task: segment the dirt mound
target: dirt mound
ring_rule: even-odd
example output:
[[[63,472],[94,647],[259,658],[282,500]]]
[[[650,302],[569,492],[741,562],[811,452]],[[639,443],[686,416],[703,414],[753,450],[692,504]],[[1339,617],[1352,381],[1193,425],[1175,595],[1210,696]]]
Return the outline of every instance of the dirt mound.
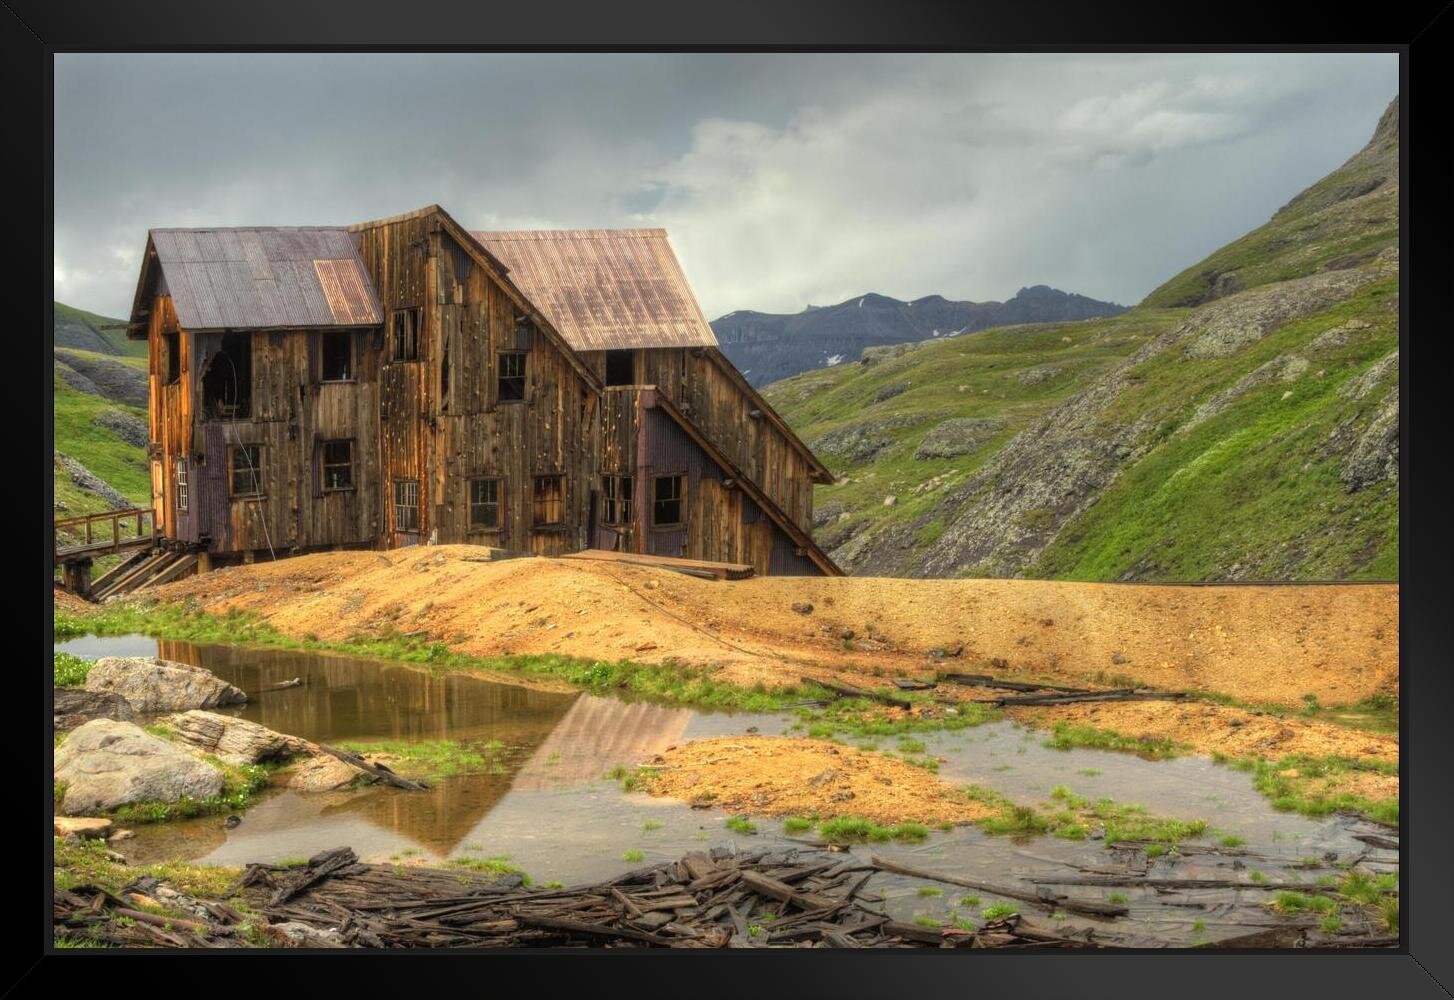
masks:
[[[1275,759],[1301,753],[1314,757],[1336,756],[1396,763],[1399,759],[1399,743],[1397,735],[1367,732],[1312,720],[1279,717],[1205,702],[1174,703],[1144,701],[1094,703],[1006,709],[1013,719],[1038,728],[1052,729],[1059,723],[1088,726],[1146,740],[1171,740],[1205,756],[1218,752],[1234,757],[1263,757]],[[1397,780],[1394,776],[1392,794],[1397,794]]]
[[[796,684],[805,671],[880,686],[892,676],[943,669],[983,671],[1092,686],[1130,681],[1170,689],[1208,690],[1251,701],[1297,706],[1311,693],[1324,705],[1342,705],[1398,690],[1398,585],[1185,587],[1025,581],[762,577],[736,582],[706,581],[652,568],[570,559],[489,560],[485,549],[453,545],[378,552],[323,553],[227,569],[172,583],[154,592],[165,601],[194,598],[211,613],[234,608],[255,612],[288,635],[336,641],[389,628],[426,634],[468,654],[553,653],[610,660],[677,661],[718,668],[721,681],[775,687]]]
[[[698,740],[666,751],[652,760],[651,767],[660,773],[645,784],[653,795],[673,797],[737,813],[778,816],[862,817],[884,825],[910,821],[932,824],[970,822],[992,814],[992,808],[970,799],[926,770],[885,755],[848,748],[828,742],[789,737],[745,736]]]

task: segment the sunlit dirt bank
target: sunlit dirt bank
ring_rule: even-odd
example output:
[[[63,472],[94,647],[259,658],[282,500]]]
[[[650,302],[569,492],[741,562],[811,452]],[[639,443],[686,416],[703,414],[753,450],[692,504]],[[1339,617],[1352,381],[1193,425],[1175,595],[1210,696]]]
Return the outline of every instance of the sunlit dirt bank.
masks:
[[[933,580],[763,577],[733,582],[708,581],[651,568],[567,559],[488,560],[484,550],[468,546],[440,546],[392,551],[315,554],[217,571],[162,587],[154,593],[165,602],[192,598],[209,613],[237,609],[254,612],[286,635],[333,641],[387,629],[425,634],[469,655],[550,652],[592,658],[715,665],[726,683],[796,685],[806,668],[858,679],[922,673],[930,668],[983,669],[1068,683],[1109,684],[1128,681],[1167,689],[1209,691],[1245,701],[1299,707],[1311,696],[1324,705],[1343,705],[1398,691],[1398,585],[1156,586],[1009,580]]]

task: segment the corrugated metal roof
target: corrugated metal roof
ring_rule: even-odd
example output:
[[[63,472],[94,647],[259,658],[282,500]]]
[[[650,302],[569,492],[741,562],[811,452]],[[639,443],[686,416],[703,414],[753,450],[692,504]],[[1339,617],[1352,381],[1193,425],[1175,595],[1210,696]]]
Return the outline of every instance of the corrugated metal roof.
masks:
[[[473,236],[507,266],[510,277],[576,351],[658,347],[714,347],[718,344],[662,229],[624,229],[491,232],[472,232]]]
[[[348,230],[339,226],[288,228],[156,229],[149,233],[182,329],[251,329],[376,325],[382,323],[382,309]]]

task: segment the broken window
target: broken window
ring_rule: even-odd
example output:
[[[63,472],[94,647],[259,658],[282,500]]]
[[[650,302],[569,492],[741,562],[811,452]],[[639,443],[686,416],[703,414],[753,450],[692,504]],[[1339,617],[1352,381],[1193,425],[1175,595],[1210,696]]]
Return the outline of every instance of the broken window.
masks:
[[[493,530],[501,527],[500,500],[500,480],[496,478],[476,478],[469,481],[469,525],[471,529],[480,529]]]
[[[394,504],[394,528],[398,531],[419,531],[419,485],[417,480],[393,480]]]
[[[219,350],[208,357],[202,379],[204,419],[244,419],[250,417],[250,406],[252,366],[251,335],[244,333],[229,333],[222,336]]]
[[[532,524],[537,527],[556,526],[562,524],[564,512],[564,477],[560,475],[541,475],[534,477],[532,501]]]
[[[523,401],[525,397],[526,354],[522,352],[501,352],[499,356],[498,371],[498,385],[497,398],[501,401]]]
[[[166,357],[166,380],[167,384],[177,383],[180,379],[181,362],[180,353],[180,335],[176,332],[163,334],[163,340]]]
[[[634,352],[629,350],[615,350],[606,352],[606,386],[625,386],[635,384],[634,363]]]
[[[261,473],[261,445],[241,445],[230,448],[230,494],[234,497],[256,497],[263,495],[263,481]]]
[[[633,476],[604,476],[603,481],[603,501],[602,523],[608,525],[630,525],[632,518],[632,504]]]
[[[654,483],[653,514],[653,525],[658,527],[671,526],[680,526],[683,522],[683,504],[685,476],[681,475],[657,476]]]
[[[422,323],[422,307],[411,307],[393,311],[391,315],[391,360],[395,362],[406,362],[418,360],[418,352]]]
[[[353,440],[326,440],[322,445],[322,486],[324,491],[345,490],[352,489],[354,485],[352,463]]]
[[[350,381],[354,378],[352,358],[352,334],[346,331],[325,331],[322,335],[321,353],[322,357],[321,381]]]
[[[175,463],[175,507],[178,512],[187,512],[189,503],[189,492],[187,476],[187,464],[185,458],[176,458]]]

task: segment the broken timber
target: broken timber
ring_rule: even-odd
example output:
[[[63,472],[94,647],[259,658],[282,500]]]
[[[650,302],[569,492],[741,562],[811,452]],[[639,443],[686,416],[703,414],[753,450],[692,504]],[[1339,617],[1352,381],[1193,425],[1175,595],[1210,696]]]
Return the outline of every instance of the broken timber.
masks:
[[[399,788],[412,791],[427,791],[427,785],[402,777],[385,766],[367,761],[360,755],[321,744],[317,744],[318,749],[370,774],[387,783]]]
[[[805,676],[800,678],[803,683],[810,684],[823,688],[843,697],[862,698],[877,701],[881,703],[907,710],[912,708],[912,703],[906,699],[898,698],[893,696],[840,683]]]
[[[917,878],[942,882],[1040,905],[1052,911],[1057,910],[1100,916],[1122,916],[1129,912],[1127,906],[1086,900],[1074,900],[1067,897],[1050,894],[1042,895],[1035,892],[973,880],[911,867],[873,856],[873,863],[882,870]]]

